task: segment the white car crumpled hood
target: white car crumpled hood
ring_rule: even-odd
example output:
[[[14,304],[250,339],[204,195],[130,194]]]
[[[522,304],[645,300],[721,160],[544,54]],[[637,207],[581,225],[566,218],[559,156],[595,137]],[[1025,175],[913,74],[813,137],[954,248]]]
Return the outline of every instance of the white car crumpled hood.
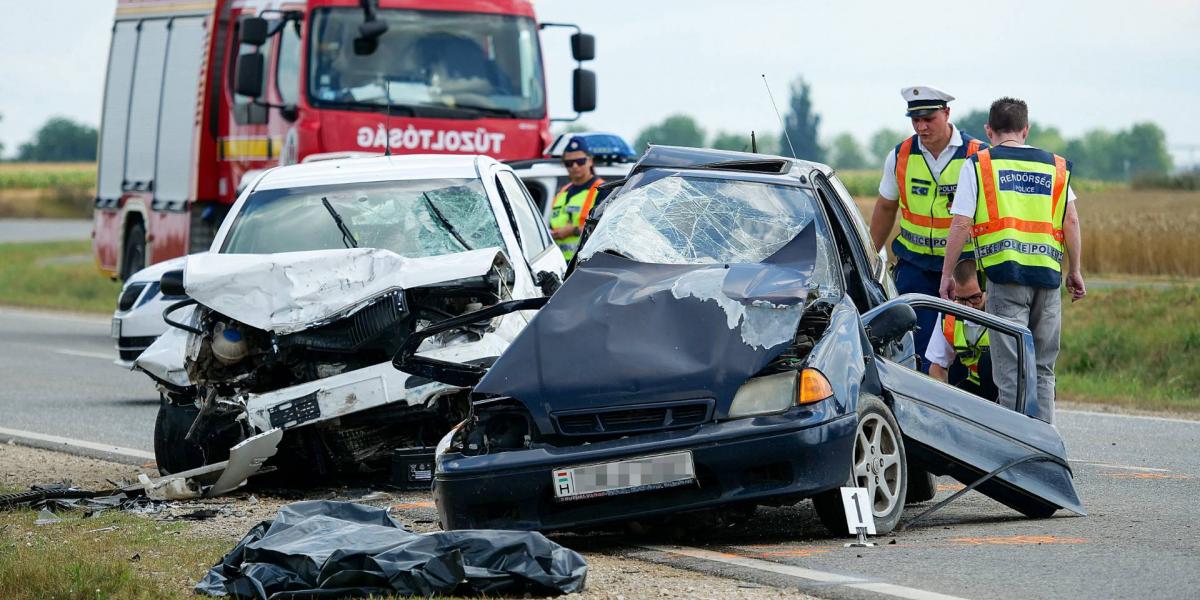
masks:
[[[281,335],[293,333],[323,322],[389,290],[404,289],[465,278],[486,275],[498,260],[504,260],[501,249],[494,247],[446,255],[420,258],[406,258],[387,250],[368,248],[323,250],[268,254],[207,254],[189,256],[184,275],[184,285],[188,295],[202,305],[247,325]]]

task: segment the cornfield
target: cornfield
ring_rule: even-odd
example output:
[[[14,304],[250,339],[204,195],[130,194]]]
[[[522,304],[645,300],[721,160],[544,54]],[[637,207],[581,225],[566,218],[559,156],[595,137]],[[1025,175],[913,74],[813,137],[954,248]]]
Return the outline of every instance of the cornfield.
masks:
[[[95,163],[0,163],[0,190],[15,189],[43,189],[59,187],[76,187],[89,188],[95,185],[96,167]]]
[[[1148,277],[1200,277],[1200,192],[1111,189],[1104,191],[1087,191],[1076,187],[1079,198],[1077,208],[1081,221],[1083,268],[1086,277],[1101,275]],[[875,202],[873,194],[857,197],[857,204],[868,220]]]
[[[879,183],[882,173],[881,169],[856,169],[852,170],[838,170],[837,175],[854,197],[868,197],[873,198],[877,196]],[[1126,183],[1095,180],[1073,179],[1071,183],[1072,188],[1079,194],[1098,192],[1125,191],[1130,190],[1130,185]]]
[[[87,218],[91,216],[97,165],[93,163],[0,163],[0,218]]]

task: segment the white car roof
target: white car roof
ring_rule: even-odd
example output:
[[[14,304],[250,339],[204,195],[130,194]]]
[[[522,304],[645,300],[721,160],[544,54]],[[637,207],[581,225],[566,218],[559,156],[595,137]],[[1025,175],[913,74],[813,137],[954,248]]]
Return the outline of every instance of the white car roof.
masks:
[[[367,158],[353,158],[304,163],[275,168],[266,172],[253,188],[257,190],[282,189],[348,183],[421,179],[475,179],[488,164],[497,162],[490,157],[479,155],[398,155]]]

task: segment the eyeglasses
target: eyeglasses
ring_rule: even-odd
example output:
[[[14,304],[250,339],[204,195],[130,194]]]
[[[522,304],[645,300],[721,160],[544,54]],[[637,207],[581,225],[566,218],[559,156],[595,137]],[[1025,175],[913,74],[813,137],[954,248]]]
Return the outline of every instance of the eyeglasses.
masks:
[[[585,156],[585,158],[569,159],[563,159],[562,161],[563,165],[567,167],[574,166],[584,166],[588,160]]]
[[[966,302],[971,304],[975,304],[983,300],[983,293],[981,292],[970,296],[955,296],[955,300],[958,302]]]

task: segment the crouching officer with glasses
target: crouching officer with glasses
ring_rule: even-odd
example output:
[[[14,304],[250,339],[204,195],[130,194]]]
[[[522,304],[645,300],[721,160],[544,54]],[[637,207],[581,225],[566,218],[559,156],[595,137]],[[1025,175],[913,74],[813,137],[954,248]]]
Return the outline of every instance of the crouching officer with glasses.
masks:
[[[987,312],[1025,325],[1032,332],[1037,375],[1036,394],[1042,414],[1052,417],[1055,397],[1055,362],[1060,349],[1062,261],[1068,259],[1066,287],[1073,301],[1084,298],[1086,290],[1081,270],[1081,246],[1079,221],[1070,184],[1071,164],[1064,158],[1025,144],[1030,129],[1026,102],[1006,97],[995,101],[990,108],[986,131],[993,148],[982,150],[963,165],[951,212],[954,216],[948,240],[939,292],[947,300],[956,293],[952,273],[967,238],[974,238],[974,254],[984,271],[988,291]],[[1000,335],[991,344],[994,377],[1002,405],[1014,409],[1019,371],[1017,340]]]
[[[924,356],[930,364],[929,374],[935,378],[983,398],[995,401],[998,395],[991,372],[990,337],[987,327],[957,318],[950,314],[941,314]],[[981,289],[974,259],[960,260],[954,270],[954,301],[981,311],[985,310],[987,294]]]
[[[559,190],[553,201],[551,215],[549,224],[552,236],[563,253],[565,259],[569,264],[577,251],[585,220],[596,200],[599,186],[605,182],[594,174],[594,161],[583,139],[576,137],[569,141],[562,156],[562,161],[568,172],[569,182]]]

